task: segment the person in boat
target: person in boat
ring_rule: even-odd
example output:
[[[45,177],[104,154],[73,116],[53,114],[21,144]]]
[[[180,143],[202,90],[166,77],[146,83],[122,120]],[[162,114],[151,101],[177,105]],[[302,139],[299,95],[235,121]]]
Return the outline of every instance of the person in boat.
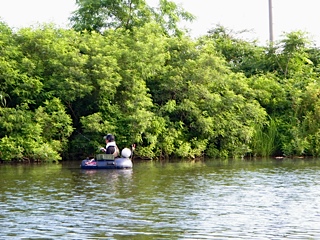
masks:
[[[107,134],[109,135],[104,136],[104,138],[106,142],[106,146],[105,148],[101,148],[100,150],[107,154],[113,154],[115,158],[116,157],[120,156],[119,155],[119,150],[117,146],[115,141],[115,137],[111,134]]]
[[[111,134],[109,134],[103,137],[105,139],[106,143],[106,147],[104,148],[100,148],[101,151],[107,154],[111,154],[114,155],[115,158],[119,156],[119,150],[117,146],[115,141],[115,137]],[[95,164],[95,160],[94,158],[90,160],[85,164],[88,165]]]

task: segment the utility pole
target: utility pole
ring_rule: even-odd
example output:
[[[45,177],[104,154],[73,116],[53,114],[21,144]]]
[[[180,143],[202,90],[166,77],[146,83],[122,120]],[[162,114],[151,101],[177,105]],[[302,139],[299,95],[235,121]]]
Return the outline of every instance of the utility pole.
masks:
[[[274,39],[273,38],[273,21],[272,6],[272,0],[269,0],[269,38],[270,44],[272,44]]]

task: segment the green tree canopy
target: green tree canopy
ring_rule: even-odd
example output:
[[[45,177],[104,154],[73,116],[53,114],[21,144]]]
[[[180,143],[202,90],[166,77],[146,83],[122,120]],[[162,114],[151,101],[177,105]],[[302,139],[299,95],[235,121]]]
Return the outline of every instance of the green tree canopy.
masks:
[[[309,155],[316,156],[320,155],[319,112],[319,49],[311,45],[303,32],[293,32],[286,35],[272,46],[265,47],[238,38],[222,27],[213,30],[199,39],[193,39],[175,30],[179,21],[178,6],[163,0],[157,9],[150,8],[142,1],[113,1],[115,11],[111,13],[126,16],[132,2],[133,18],[128,22],[132,25],[122,25],[124,19],[106,17],[116,25],[104,25],[100,32],[58,28],[53,25],[44,25],[33,28],[24,28],[14,31],[3,22],[0,26],[0,160],[58,160],[71,155],[78,158],[93,155],[104,142],[102,136],[108,133],[113,133],[120,148],[128,147],[133,143],[137,143],[135,155],[144,158],[177,157],[181,158],[267,156],[278,154],[286,155]],[[111,10],[109,4],[105,11]]]
[[[76,2],[78,9],[73,14],[70,19],[74,29],[77,31],[90,31],[103,32],[108,29],[121,29],[132,30],[143,26],[148,23],[155,22],[159,23],[165,33],[170,34],[180,35],[181,31],[177,24],[183,20],[191,21],[194,17],[191,14],[187,12],[173,2],[166,0],[159,0],[159,8],[153,8],[149,6],[145,0],[103,0],[99,1],[91,0],[77,0]]]

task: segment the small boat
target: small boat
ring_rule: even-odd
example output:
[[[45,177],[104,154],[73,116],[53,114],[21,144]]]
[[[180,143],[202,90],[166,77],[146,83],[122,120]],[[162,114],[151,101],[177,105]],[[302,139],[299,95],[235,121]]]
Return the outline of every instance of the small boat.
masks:
[[[130,159],[131,154],[131,150],[127,148],[124,148],[121,153],[121,157],[117,158],[113,157],[115,156],[111,154],[97,154],[95,158],[95,159],[88,160],[90,159],[82,160],[80,167],[83,169],[128,169],[133,167],[133,164],[131,158]]]

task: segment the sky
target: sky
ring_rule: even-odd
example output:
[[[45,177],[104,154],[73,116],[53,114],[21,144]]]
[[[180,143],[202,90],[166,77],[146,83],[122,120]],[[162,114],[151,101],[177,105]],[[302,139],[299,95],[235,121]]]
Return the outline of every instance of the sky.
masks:
[[[191,36],[196,37],[206,34],[208,30],[213,28],[219,24],[233,31],[249,30],[249,33],[242,35],[244,39],[251,40],[257,39],[260,44],[264,45],[268,43],[269,37],[269,0],[172,0],[197,17],[193,24],[183,25],[190,30]],[[75,4],[75,0],[0,0],[0,19],[14,29],[24,27],[36,26],[43,23],[53,23],[60,27],[67,27],[69,22],[68,19],[76,8]],[[320,46],[320,14],[318,13],[320,8],[320,0],[272,0],[273,28],[274,41],[282,40],[283,34],[299,30],[307,32],[309,37],[314,40],[317,46]],[[159,0],[146,0],[152,6],[156,6]]]

